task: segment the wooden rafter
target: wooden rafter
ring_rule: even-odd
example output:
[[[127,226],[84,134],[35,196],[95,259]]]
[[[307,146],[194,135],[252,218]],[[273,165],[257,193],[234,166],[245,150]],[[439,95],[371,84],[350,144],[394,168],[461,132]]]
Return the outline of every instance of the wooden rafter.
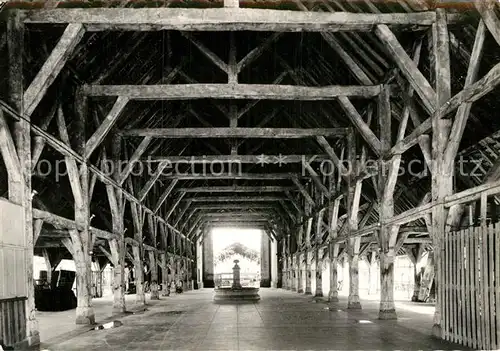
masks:
[[[167,30],[200,31],[206,30],[213,31],[272,31],[276,32],[287,31],[295,32],[299,30],[306,31],[370,31],[378,24],[394,25],[401,27],[424,27],[432,25],[435,20],[435,12],[406,13],[366,14],[338,12],[334,13],[304,12],[261,9],[242,9],[230,8],[208,9],[154,8],[127,9],[115,8],[108,8],[82,9],[54,9],[27,11],[25,18],[27,23],[83,23],[88,31],[117,30]]]
[[[312,128],[308,129],[298,128],[236,128],[179,128],[135,129],[125,130],[120,133],[123,136],[136,136],[162,138],[298,138],[311,137],[319,135],[326,136],[342,136],[346,134],[347,128]]]
[[[85,31],[82,24],[69,24],[66,28],[61,38],[40,70],[27,89],[24,94],[24,114],[30,117],[42,99],[46,91],[56,78],[66,62],[83,36]]]
[[[120,96],[126,98],[137,100],[198,99],[257,99],[280,100],[330,100],[335,97],[343,96],[368,98],[373,97],[379,94],[380,90],[380,86],[334,86],[312,87],[288,85],[233,84],[171,84],[169,85],[87,85],[83,87],[85,94],[92,96]]]

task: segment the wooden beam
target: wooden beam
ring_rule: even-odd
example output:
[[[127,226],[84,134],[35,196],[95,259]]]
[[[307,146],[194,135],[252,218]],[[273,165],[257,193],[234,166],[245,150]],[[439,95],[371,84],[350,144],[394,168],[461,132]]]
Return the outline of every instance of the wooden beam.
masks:
[[[475,1],[474,4],[481,16],[482,20],[497,43],[500,45],[500,21],[497,16],[495,12],[495,6],[497,2],[489,0],[484,0],[482,1]]]
[[[199,99],[248,99],[271,100],[308,100],[312,101],[325,100],[330,100],[336,97],[343,96],[369,98],[379,95],[380,90],[380,86],[330,86],[314,87],[290,85],[233,84],[172,84],[170,85],[88,85],[84,86],[85,93],[90,96],[120,96],[136,100],[176,100]]]
[[[324,195],[328,196],[331,194],[330,193],[327,188],[326,188],[322,182],[320,177],[317,173],[311,166],[311,165],[304,161],[303,165],[310,175],[316,185]]]
[[[223,61],[214,53],[198,40],[193,36],[187,32],[182,32],[181,35],[185,37],[187,39],[200,50],[200,52],[204,55],[218,67],[223,71],[227,73],[229,72],[229,69],[227,64]]]
[[[163,161],[159,163],[155,172],[148,180],[144,186],[140,191],[138,197],[140,201],[144,201],[144,200],[151,189],[158,179],[162,174],[164,170],[168,165],[168,162],[163,162]]]
[[[405,51],[392,31],[386,25],[380,25],[375,28],[375,33],[380,40],[381,40],[392,55],[392,57],[405,77],[409,82],[420,97],[428,112],[433,113],[436,108],[436,93],[427,80],[419,70],[417,66]]]
[[[340,173],[343,178],[345,178],[349,176],[349,171],[344,165],[333,149],[328,142],[325,137],[321,136],[317,136],[316,139],[317,141],[329,156],[332,161],[333,161],[334,165],[338,168]]]
[[[180,188],[176,190],[177,192],[196,193],[206,193],[228,192],[241,193],[248,192],[252,193],[271,192],[282,192],[287,190],[292,191],[296,190],[296,187],[274,186],[214,186],[212,187],[198,187],[184,188]]]
[[[119,181],[117,182],[121,185],[123,184],[133,170],[134,166],[135,167],[142,156],[147,149],[153,139],[149,136],[147,136],[143,138],[143,139],[128,161],[124,170],[121,172]]]
[[[465,129],[472,105],[470,102],[465,102],[458,108],[449,137],[449,140],[447,144],[444,159],[448,163],[455,158]],[[481,59],[483,55],[483,48],[486,35],[486,27],[483,21],[480,19],[476,33],[475,40],[469,63],[467,74],[464,85],[465,89],[477,80]]]
[[[17,153],[14,142],[12,138],[8,124],[4,116],[2,108],[0,110],[0,151],[2,155],[4,163],[6,167],[7,171],[7,175],[9,179],[9,183],[11,182],[22,183],[21,166]]]
[[[69,219],[53,214],[49,212],[33,208],[33,218],[43,220],[45,223],[53,225],[57,229],[68,229],[79,230],[83,228],[79,228],[74,220]],[[90,227],[90,231],[99,238],[102,238],[108,240],[117,239],[117,236],[115,234],[102,230],[96,228]],[[68,235],[69,238],[69,232]]]
[[[475,83],[468,86],[445,102],[440,108],[438,112],[441,116],[445,117],[464,103],[472,103],[478,100],[496,88],[500,81],[500,63],[498,63],[482,78]]]
[[[163,177],[162,179],[194,180],[215,180],[219,179],[252,180],[275,180],[290,179],[296,175],[292,173],[225,173],[223,174],[178,174],[174,174]]]
[[[155,162],[166,162],[168,167],[177,163],[194,164],[213,163],[218,162],[227,163],[245,164],[278,163],[280,159],[285,163],[301,163],[305,161],[310,163],[317,162],[322,162],[329,159],[327,155],[269,155],[265,155],[215,155],[193,156],[152,156],[142,160],[144,161]]]
[[[207,217],[212,217],[221,218],[228,217],[226,218],[246,217],[250,218],[251,217],[264,217],[271,216],[274,214],[271,212],[260,211],[256,212],[252,212],[237,210],[233,211],[223,212],[213,212],[207,211],[202,213],[202,216]]]
[[[196,197],[184,198],[183,201],[190,200],[194,202],[220,202],[224,203],[229,202],[271,202],[284,200],[287,201],[288,199],[282,196],[259,196],[261,195],[253,196],[240,196],[237,195],[233,196],[226,196],[204,197]]]
[[[365,72],[360,66],[358,62],[343,48],[340,42],[336,39],[332,33],[323,32],[322,35],[325,40],[329,45],[337,54],[344,62],[352,73],[361,84],[368,85],[372,85],[373,83],[372,81]]]
[[[118,97],[111,110],[106,117],[102,123],[99,127],[89,139],[86,143],[85,152],[85,158],[89,158],[94,151],[101,143],[118,120],[119,117],[129,100],[128,98],[124,97]]]
[[[149,8],[91,8],[81,9],[52,9],[28,11],[25,15],[26,23],[83,23],[88,31],[117,30],[148,30],[215,31],[255,31],[284,32],[311,31],[315,32],[328,31],[370,31],[378,24],[383,24],[414,28],[431,26],[435,19],[435,14],[431,12],[374,14],[337,12],[333,13],[307,12],[261,9],[218,8],[214,9]]]
[[[231,203],[233,204],[217,204],[193,205],[193,209],[200,210],[222,210],[245,209],[275,209],[278,207],[276,204],[260,203],[262,204],[256,203],[247,203],[237,204]],[[188,199],[188,202],[193,201]]]
[[[303,186],[298,177],[293,177],[292,180],[298,189],[299,191],[305,199],[311,206],[315,206],[316,204],[315,202],[304,186]]]
[[[184,196],[185,196],[186,192],[181,192],[175,201],[172,205],[169,210],[165,216],[165,220],[169,220],[168,219],[172,214],[173,212],[181,201]]]
[[[31,116],[49,87],[57,77],[66,62],[85,33],[82,23],[71,23],[66,28],[59,41],[42,67],[27,89],[24,94],[24,115]]]
[[[132,129],[121,131],[121,136],[136,136],[162,138],[300,138],[313,137],[318,135],[327,136],[344,136],[347,132],[348,128],[311,128],[307,129],[297,128],[237,128],[168,128],[146,129]]]
[[[377,156],[380,156],[382,148],[380,141],[364,121],[350,101],[347,97],[343,96],[338,99],[339,102],[344,111],[351,122],[356,128],[360,133],[363,138],[370,146]]]
[[[154,209],[154,213],[156,214],[160,208],[172,191],[176,185],[178,181],[178,179],[173,179],[169,185],[164,191],[160,197]]]
[[[241,72],[245,67],[262,55],[265,50],[271,45],[279,39],[283,34],[278,32],[276,32],[271,35],[261,44],[255,48],[251,51],[237,63],[237,73]]]
[[[419,142],[421,136],[427,133],[432,130],[432,121],[430,117],[424,121],[417,127],[406,137],[402,140],[398,142],[392,147],[390,151],[386,156],[388,158],[398,154],[402,154],[403,153],[415,145]]]

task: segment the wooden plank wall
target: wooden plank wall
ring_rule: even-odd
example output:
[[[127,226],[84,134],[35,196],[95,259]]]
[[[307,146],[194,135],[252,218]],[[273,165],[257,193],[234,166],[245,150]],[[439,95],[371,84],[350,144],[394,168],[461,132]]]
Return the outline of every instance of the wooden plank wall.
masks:
[[[478,349],[500,349],[500,223],[487,225],[472,227],[458,231],[447,232],[443,240],[443,258],[440,263],[444,279],[440,290],[442,305],[443,327],[443,339]]]
[[[7,346],[12,346],[25,340],[27,336],[26,333],[26,297],[19,298],[1,299],[0,301],[0,342]]]

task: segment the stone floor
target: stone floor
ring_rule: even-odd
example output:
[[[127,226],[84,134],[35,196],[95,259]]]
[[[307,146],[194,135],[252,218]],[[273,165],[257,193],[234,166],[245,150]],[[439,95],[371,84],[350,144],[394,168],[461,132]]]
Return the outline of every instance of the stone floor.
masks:
[[[432,322],[431,307],[408,303],[397,303],[400,319],[396,321],[381,321],[377,319],[377,301],[362,301],[363,311],[345,311],[346,299],[341,296],[341,301],[329,310],[325,302],[315,303],[311,297],[279,289],[261,289],[261,301],[256,304],[234,305],[217,305],[212,302],[212,289],[202,289],[149,302],[146,311],[119,317],[124,326],[108,330],[90,331],[80,328],[42,344],[41,350],[246,350],[378,350],[466,349],[431,337],[429,333]]]

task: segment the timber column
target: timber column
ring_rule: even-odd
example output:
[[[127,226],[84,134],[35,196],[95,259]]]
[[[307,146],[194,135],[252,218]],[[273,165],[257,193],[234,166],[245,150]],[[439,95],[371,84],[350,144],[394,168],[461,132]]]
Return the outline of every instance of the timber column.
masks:
[[[30,120],[20,120],[15,123],[14,134],[19,164],[16,182],[9,171],[8,177],[9,187],[9,200],[23,207],[22,219],[24,226],[22,234],[24,238],[26,253],[25,259],[26,269],[23,278],[26,285],[26,301],[25,305],[26,321],[26,326],[19,326],[16,330],[26,330],[25,338],[29,345],[36,345],[40,343],[39,326],[36,316],[33,270],[34,243],[32,203],[32,189],[31,174],[32,164],[30,128]],[[13,11],[9,16],[7,23],[7,42],[9,70],[9,94],[10,102],[17,112],[27,117],[23,100],[24,89],[23,82],[24,31],[24,23],[18,11]],[[38,222],[40,230],[43,222]],[[9,142],[12,146],[12,137]]]
[[[322,282],[322,272],[323,264],[322,257],[323,251],[319,248],[322,243],[322,225],[324,210],[321,210],[319,213],[317,218],[315,239],[316,243],[314,253],[315,257],[316,269],[315,268],[316,274],[316,284],[315,297],[323,297]]]
[[[159,300],[158,279],[158,264],[156,256],[156,252],[153,250],[149,250],[148,252],[151,271],[151,285],[150,283],[151,291],[151,297],[150,295],[151,300]]]
[[[334,202],[330,207],[329,212],[329,218],[328,218],[330,225],[329,224],[330,234],[329,252],[330,264],[330,289],[328,299],[329,302],[338,302],[338,264],[339,244],[335,242],[338,234],[337,223],[338,225],[338,213],[340,205],[340,198],[336,198]],[[330,184],[332,185],[331,179]],[[331,185],[330,189],[333,187]]]
[[[126,254],[124,219],[125,201],[122,192],[118,191],[110,185],[106,185],[108,199],[112,216],[112,228],[113,232],[117,237],[109,241],[111,261],[113,265],[113,277],[112,288],[114,297],[113,302],[113,313],[122,313],[126,311],[125,298],[125,252]],[[119,182],[121,175],[121,169],[119,169],[121,154],[121,138],[115,134],[112,146],[112,153],[114,165],[113,178]],[[102,163],[107,166],[107,161]],[[104,162],[107,157],[103,157]],[[111,170],[107,169],[108,173]]]
[[[200,289],[204,288],[203,281],[203,275],[202,273],[204,269],[203,262],[203,245],[202,238],[199,238],[196,242],[196,259],[197,265],[196,270],[197,268],[197,274],[198,288]]]
[[[379,201],[379,213],[380,229],[378,233],[380,264],[380,298],[379,319],[397,319],[394,301],[394,263],[398,248],[396,249],[399,231],[399,225],[388,225],[387,222],[391,220],[394,215],[394,192],[397,180],[401,158],[401,154],[396,154],[388,161],[380,160],[379,180],[379,194],[381,194]],[[389,87],[384,85],[378,98],[378,118],[380,126],[380,140],[383,153],[389,152],[392,144],[392,133],[391,126],[392,116],[391,112],[390,91]],[[398,133],[398,139],[405,133]],[[401,247],[404,238],[400,242]]]
[[[297,280],[297,291],[298,293],[302,293],[304,292],[302,284],[302,280],[303,276],[302,272],[301,255],[299,251],[297,251],[296,255],[295,264],[296,262]]]
[[[65,158],[75,203],[75,220],[78,230],[69,230],[72,243],[72,252],[75,263],[76,271],[77,300],[76,317],[76,324],[95,324],[95,319],[94,310],[92,306],[91,284],[92,280],[92,265],[91,254],[93,246],[93,239],[90,232],[90,206],[89,185],[90,183],[87,163],[82,163],[78,173],[78,169],[75,159]],[[85,158],[86,144],[86,137],[85,132],[88,113],[87,97],[84,96],[79,88],[76,94],[75,99],[76,104],[75,108],[76,112],[76,128],[78,132],[75,136],[76,152]],[[66,144],[70,143],[61,106],[58,112],[58,118],[59,130],[61,138]]]
[[[207,288],[214,288],[214,269],[213,244],[212,231],[209,229],[204,229],[203,244],[203,286]]]
[[[296,256],[295,260],[297,276],[297,291],[298,293],[302,293],[304,292],[302,279],[303,279],[302,269],[302,265],[300,248],[302,247],[303,237],[303,225],[299,226],[298,242],[297,249],[295,255]],[[302,223],[302,218],[298,221]]]
[[[307,295],[311,295],[312,293],[311,280],[311,264],[312,258],[310,253],[311,247],[311,235],[312,223],[313,219],[312,217],[307,220],[306,233],[306,250],[304,254],[305,256],[305,275],[306,280],[305,289],[304,293]]]
[[[348,309],[361,309],[360,299],[359,298],[359,259],[360,237],[356,237],[345,240],[349,263],[349,286]],[[358,218],[359,204],[362,187],[362,180],[355,181],[354,178],[355,174],[353,171],[353,167],[351,166],[351,173],[348,177],[348,185],[347,204],[348,236],[358,229]],[[347,137],[347,146],[349,158],[352,166],[356,161],[356,150],[354,136],[352,132],[350,132]]]
[[[160,255],[160,259],[162,283],[162,287],[161,292],[162,290],[162,296],[170,296],[169,292],[168,275],[168,268],[167,261],[166,252],[161,252]]]
[[[447,224],[455,225],[463,206],[453,207],[448,210],[444,206],[445,197],[453,193],[453,182],[455,159],[462,133],[455,133],[462,126],[453,125],[452,131],[452,119],[439,114],[440,107],[445,105],[451,97],[451,80],[449,42],[449,37],[446,18],[446,13],[444,9],[436,9],[436,21],[432,27],[432,45],[435,70],[436,112],[432,114],[432,166],[431,189],[432,202],[436,205],[432,206],[432,229],[430,233],[433,243],[434,260],[436,269],[434,284],[436,292],[434,323],[432,330],[433,335],[437,337],[443,337],[441,324],[443,319],[441,314],[443,293],[440,285],[444,273],[442,269],[441,256]],[[456,122],[465,125],[471,105],[464,104],[462,108],[457,111]],[[471,84],[474,80],[474,70],[471,63],[467,73],[466,84]],[[482,45],[475,42],[471,57],[476,56],[478,47],[480,53]],[[481,32],[478,27],[476,41]]]
[[[270,240],[266,232],[262,231],[261,238],[261,276],[260,287],[271,287],[270,276]]]
[[[276,239],[271,242],[271,287],[273,288],[277,288],[278,284],[278,259],[277,254],[278,256],[277,247],[277,241]]]
[[[144,288],[144,268],[143,264],[144,258],[143,235],[143,230],[144,222],[142,214],[142,209],[138,204],[130,203],[132,215],[134,230],[134,238],[138,245],[132,245],[132,250],[134,262],[133,261],[136,290],[136,300],[135,302],[139,305],[145,305],[146,302]]]

